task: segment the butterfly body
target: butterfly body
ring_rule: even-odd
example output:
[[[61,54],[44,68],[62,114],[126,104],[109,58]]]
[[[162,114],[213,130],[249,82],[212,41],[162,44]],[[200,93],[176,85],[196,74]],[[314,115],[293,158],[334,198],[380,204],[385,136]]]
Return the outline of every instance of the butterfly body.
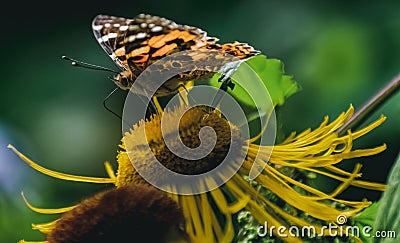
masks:
[[[180,69],[184,67],[190,70],[175,75],[166,82],[156,91],[155,96],[164,96],[176,92],[179,86],[193,80],[203,80],[211,77],[217,72],[227,63],[235,60],[245,60],[260,53],[250,46],[244,43],[237,42],[225,44],[218,44],[218,39],[214,37],[209,37],[206,32],[198,28],[185,25],[181,25],[162,17],[141,14],[132,19],[103,15],[99,15],[94,18],[92,25],[93,32],[100,45],[112,59],[120,68],[121,72],[114,77],[114,81],[121,89],[128,90],[132,87],[137,77],[148,67],[153,64],[157,65],[157,61],[163,58],[179,52],[184,53],[182,57],[176,60],[172,59],[162,63],[153,70],[167,70]],[[203,61],[211,64],[201,68],[199,68],[195,65],[196,61]],[[226,58],[228,55],[232,59]]]

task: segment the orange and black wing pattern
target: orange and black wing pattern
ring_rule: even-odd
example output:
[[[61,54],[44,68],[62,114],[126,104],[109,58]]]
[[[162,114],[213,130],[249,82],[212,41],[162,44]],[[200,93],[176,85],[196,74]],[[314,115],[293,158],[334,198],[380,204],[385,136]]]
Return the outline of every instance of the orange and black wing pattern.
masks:
[[[230,60],[229,58],[220,58],[220,53],[228,55],[234,60],[245,60],[260,53],[248,44],[238,42],[223,44],[219,44],[217,38],[208,36],[206,32],[198,28],[186,25],[178,24],[166,18],[144,14],[140,14],[132,19],[105,15],[99,15],[95,17],[92,23],[92,28],[95,36],[100,45],[122,70],[119,76],[113,80],[122,88],[129,89],[136,79],[148,66],[165,57],[174,53],[189,50],[198,50],[202,52],[196,53],[190,52],[185,59],[173,61],[180,67],[184,66],[196,68],[193,64],[193,61],[202,61],[215,64],[205,70],[194,70],[178,75],[179,82],[183,82],[211,76]],[[168,66],[159,66],[159,70],[168,68]],[[128,81],[124,83],[120,82],[125,78]],[[203,51],[213,51],[208,54]],[[179,84],[169,84],[174,87]]]
[[[132,19],[128,19],[104,15],[98,15],[94,20],[92,26],[95,36],[102,47],[118,65],[124,68],[129,68],[133,73],[138,74],[144,70],[147,66],[168,55],[181,51],[201,48],[208,45],[216,43],[218,39],[207,36],[207,33],[201,29],[185,25],[180,25],[170,20],[161,17],[141,14]]]

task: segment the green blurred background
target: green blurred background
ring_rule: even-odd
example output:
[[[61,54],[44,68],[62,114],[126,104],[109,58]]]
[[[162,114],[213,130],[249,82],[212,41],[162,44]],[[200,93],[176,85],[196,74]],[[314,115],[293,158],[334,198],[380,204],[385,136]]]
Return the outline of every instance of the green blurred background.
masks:
[[[200,27],[223,42],[240,41],[249,43],[269,57],[283,60],[287,74],[292,74],[304,89],[289,99],[278,111],[278,118],[285,133],[318,126],[326,114],[333,118],[352,104],[357,108],[400,71],[400,3],[385,1],[381,3],[358,1],[265,1],[261,0],[201,1],[105,1],[87,2],[70,0],[61,2],[28,2],[10,1],[8,7],[2,7],[1,26],[0,138],[0,242],[15,242],[20,239],[33,240],[44,239],[41,234],[30,229],[30,224],[45,222],[55,217],[40,215],[28,209],[23,202],[19,192],[23,191],[34,206],[52,208],[72,205],[87,196],[108,186],[60,181],[43,175],[31,169],[5,147],[10,142],[25,154],[45,167],[67,173],[92,176],[106,176],[103,167],[103,161],[111,161],[114,166],[117,146],[121,137],[121,122],[102,107],[102,100],[115,86],[107,79],[108,73],[74,68],[60,58],[64,55],[116,69],[115,65],[100,47],[92,34],[91,23],[94,16],[100,13],[128,17],[132,17],[142,12],[163,16],[184,24]],[[373,116],[374,119],[383,113],[389,118],[382,126],[358,142],[357,146],[375,146],[386,142],[389,149],[380,155],[358,160],[364,162],[363,172],[366,179],[385,182],[387,173],[399,150],[400,144],[400,95],[397,95]],[[372,200],[378,200],[381,193],[353,189],[349,189],[341,196],[352,199],[366,197]],[[111,106],[120,111],[125,93],[121,92],[110,100]]]

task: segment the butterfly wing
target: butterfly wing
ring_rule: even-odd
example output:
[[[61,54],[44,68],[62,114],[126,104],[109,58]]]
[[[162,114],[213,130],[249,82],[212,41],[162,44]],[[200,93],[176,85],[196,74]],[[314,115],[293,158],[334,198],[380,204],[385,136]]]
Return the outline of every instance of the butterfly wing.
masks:
[[[207,33],[201,29],[185,25],[180,25],[168,19],[156,16],[145,14],[140,14],[134,18],[130,24],[124,40],[125,52],[127,62],[130,67],[135,67],[136,69],[143,70],[149,65],[162,58],[173,53],[185,50],[195,49],[208,44],[217,42],[218,38],[207,37]]]
[[[168,19],[156,16],[145,14],[141,14],[132,19],[103,15],[99,15],[95,17],[92,23],[93,32],[98,42],[104,50],[118,66],[125,70],[131,71],[133,77],[139,75],[147,66],[168,55],[183,50],[197,49],[210,44],[217,43],[218,38],[208,37],[206,32],[198,28],[185,25],[180,25]]]
[[[119,67],[126,70],[129,68],[127,63],[125,59],[121,59],[117,54],[118,50],[123,47],[124,42],[123,41],[129,27],[129,25],[133,20],[124,18],[105,15],[99,15],[94,18],[92,25],[92,29],[95,37],[103,49],[112,59]]]
[[[250,46],[246,44],[237,42],[229,44],[217,44],[218,39],[214,37],[209,37],[206,32],[198,28],[185,25],[180,25],[166,18],[144,14],[140,14],[132,19],[103,15],[96,16],[92,24],[93,33],[101,46],[120,68],[125,72],[122,76],[127,77],[130,85],[148,66],[169,55],[180,51],[189,50],[207,50],[215,51],[214,55],[202,53],[192,53],[183,60],[178,60],[181,65],[190,65],[192,61],[201,58],[215,64],[209,71],[196,72],[189,72],[181,77],[182,80],[191,80],[203,76],[208,72],[212,73],[218,70],[227,63],[232,62],[229,57],[220,58],[218,52],[228,54],[237,59],[244,60],[259,53]]]

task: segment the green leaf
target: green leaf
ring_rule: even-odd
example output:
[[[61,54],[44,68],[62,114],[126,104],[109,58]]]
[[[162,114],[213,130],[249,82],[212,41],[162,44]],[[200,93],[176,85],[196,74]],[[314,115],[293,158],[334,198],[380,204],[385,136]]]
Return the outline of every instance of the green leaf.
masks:
[[[367,225],[369,226],[373,226],[377,213],[380,204],[378,203],[380,202],[375,202],[367,208],[363,210],[360,214],[353,218],[355,225],[363,226]]]
[[[359,230],[360,228],[360,232],[366,227],[373,228],[374,223],[380,203],[376,202],[371,205],[367,208],[363,210],[360,214],[352,218],[353,224],[353,225],[358,227]],[[359,236],[363,243],[364,242],[371,242],[371,237],[368,237],[362,233],[360,233]],[[368,234],[372,234],[372,232],[367,232]]]
[[[246,62],[254,69],[255,72],[259,75],[269,92],[273,102],[276,105],[283,105],[286,99],[295,93],[300,89],[299,85],[294,81],[292,77],[284,74],[284,67],[283,63],[279,60],[275,59],[267,59],[266,56],[261,55],[253,58]]]
[[[387,187],[379,203],[380,204],[378,210],[373,229],[376,231],[384,231],[387,233],[390,231],[395,232],[395,234],[400,234],[400,155],[392,168],[388,180]],[[398,235],[397,238],[373,238],[373,242],[382,242],[386,243],[391,242],[398,242]]]
[[[247,65],[241,65],[232,77],[233,81],[238,80],[243,80],[245,83],[246,89],[254,91],[260,90],[260,80],[267,89],[271,98],[273,105],[283,105],[286,99],[300,90],[300,86],[295,82],[291,76],[285,75],[283,63],[279,60],[275,59],[267,59],[267,57],[263,55],[258,55],[246,61]],[[240,102],[249,106],[254,107],[254,103],[250,95],[257,95],[257,93],[249,94],[240,86],[236,85],[234,89],[230,93]],[[219,75],[215,75],[210,82],[213,86],[218,87],[222,84],[218,82]]]

